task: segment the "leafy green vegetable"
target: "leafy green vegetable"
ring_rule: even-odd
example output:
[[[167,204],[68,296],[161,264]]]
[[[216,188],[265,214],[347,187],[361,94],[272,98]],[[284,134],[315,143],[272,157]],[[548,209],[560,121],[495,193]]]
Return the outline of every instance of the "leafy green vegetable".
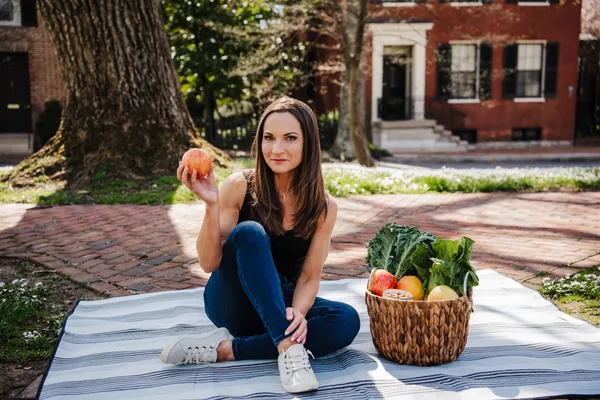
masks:
[[[428,283],[427,292],[439,285],[445,285],[449,286],[456,291],[459,296],[464,294],[463,284],[466,274],[470,275],[467,286],[467,293],[474,286],[478,285],[479,281],[475,270],[471,265],[469,261],[474,241],[467,237],[463,237],[459,240],[453,240],[437,238],[432,247],[436,257],[432,258],[433,264],[431,270],[431,277]],[[432,278],[435,274],[435,279]]]
[[[421,232],[415,227],[409,227],[405,235],[399,235],[396,245],[396,252],[395,259],[398,260],[398,266],[395,272],[396,279],[408,274],[416,275],[416,270],[412,264],[412,256],[419,245],[424,244],[429,245],[434,242],[436,238],[433,234],[426,232]]]
[[[421,281],[427,295],[435,286],[446,285],[452,288],[461,297],[464,292],[463,285],[466,274],[468,277],[467,292],[480,283],[475,270],[469,262],[474,241],[467,237],[463,237],[459,240],[441,239],[428,232],[422,232],[415,226],[402,226],[395,223],[388,223],[378,231],[368,245],[367,263],[369,271],[375,268],[384,269],[400,278],[406,275],[416,275]]]
[[[429,245],[422,243],[417,246],[416,250],[412,253],[411,260],[413,266],[416,271],[416,275],[422,283],[422,288],[427,288],[430,275],[430,269],[433,263],[431,259],[434,255]]]
[[[415,226],[402,226],[395,223],[388,223],[381,228],[367,246],[368,252],[366,260],[370,272],[374,268],[384,269],[393,274],[398,278],[404,275],[408,272],[417,273],[413,267],[411,258],[412,254],[421,243],[433,243],[435,237],[433,234],[420,232]]]

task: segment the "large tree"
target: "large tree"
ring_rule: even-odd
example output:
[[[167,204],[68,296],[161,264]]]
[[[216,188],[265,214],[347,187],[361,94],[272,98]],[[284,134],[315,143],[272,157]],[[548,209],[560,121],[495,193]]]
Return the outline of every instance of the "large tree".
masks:
[[[335,157],[346,158],[344,157],[356,158],[360,164],[373,167],[374,163],[369,150],[365,126],[364,83],[364,57],[365,29],[367,21],[368,0],[320,0],[319,4],[320,8],[318,30],[323,33],[335,39],[339,45],[342,69],[341,80],[341,88],[340,123],[337,137],[331,152]],[[352,142],[352,149],[348,146]]]
[[[65,180],[70,188],[82,187],[100,167],[117,177],[139,177],[162,173],[173,173],[183,152],[190,147],[202,147],[213,154],[218,165],[226,165],[229,161],[226,155],[199,137],[185,105],[178,83],[159,7],[155,0],[38,0],[39,9],[56,50],[66,86],[66,100],[61,125],[57,134],[47,145],[16,168],[10,179],[15,183],[26,183],[37,175],[45,174],[52,178]]]

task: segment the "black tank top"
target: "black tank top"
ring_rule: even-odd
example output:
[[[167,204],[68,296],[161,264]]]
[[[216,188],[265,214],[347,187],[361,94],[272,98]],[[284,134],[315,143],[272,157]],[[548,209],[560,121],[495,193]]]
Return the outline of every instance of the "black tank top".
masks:
[[[276,268],[279,273],[296,282],[302,271],[302,266],[310,245],[310,238],[306,240],[293,235],[291,231],[287,231],[282,235],[276,235],[266,229],[266,232],[270,239],[271,251]],[[251,171],[243,171],[243,175],[248,183],[248,188],[241,208],[239,214],[238,224],[244,221],[250,220],[258,222],[262,225],[262,223],[251,205],[251,183],[249,177],[252,173]]]

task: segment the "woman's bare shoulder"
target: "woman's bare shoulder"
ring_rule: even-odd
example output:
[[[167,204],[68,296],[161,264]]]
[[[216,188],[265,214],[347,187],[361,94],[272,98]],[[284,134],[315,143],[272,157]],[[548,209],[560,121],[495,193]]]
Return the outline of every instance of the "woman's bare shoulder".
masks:
[[[225,178],[220,187],[220,197],[227,202],[231,202],[240,208],[245,196],[247,191],[248,182],[241,171],[232,174]]]

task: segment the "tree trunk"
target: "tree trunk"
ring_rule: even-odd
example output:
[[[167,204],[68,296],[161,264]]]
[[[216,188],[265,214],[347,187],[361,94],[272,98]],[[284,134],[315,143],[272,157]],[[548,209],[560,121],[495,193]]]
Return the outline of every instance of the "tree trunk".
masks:
[[[152,0],[39,0],[38,4],[56,50],[66,86],[67,97],[60,129],[48,145],[26,160],[16,170],[25,170],[10,177],[13,182],[43,174],[66,180],[68,187],[75,188],[85,185],[100,166],[111,175],[125,177],[139,177],[157,174],[173,174],[184,151],[190,147],[202,147],[213,155],[217,164],[226,165],[230,160],[225,154],[200,138],[196,131],[180,91],[158,4]]]
[[[364,114],[361,108],[360,94],[360,79],[359,60],[353,60],[348,66],[348,99],[350,123],[349,130],[350,137],[352,140],[357,159],[360,164],[369,167],[375,166],[368,147],[368,142],[364,128]]]
[[[338,131],[333,145],[329,153],[334,157],[343,160],[352,160],[356,158],[353,145],[349,135],[349,125],[347,85],[342,85],[341,89]],[[344,67],[341,74],[341,82],[347,82],[346,71]]]
[[[364,113],[364,80],[364,76],[361,71],[361,65],[364,66],[364,34],[367,14],[368,0],[349,0],[345,5],[345,9],[341,7],[341,3],[334,2],[330,4],[331,9],[342,18],[337,20],[343,64],[342,81],[342,103],[340,111],[340,125],[332,153],[333,155],[343,159],[348,152],[349,141],[352,140],[353,152],[358,161],[362,165],[370,167],[375,166],[368,147],[368,141],[364,127],[365,122]]]

